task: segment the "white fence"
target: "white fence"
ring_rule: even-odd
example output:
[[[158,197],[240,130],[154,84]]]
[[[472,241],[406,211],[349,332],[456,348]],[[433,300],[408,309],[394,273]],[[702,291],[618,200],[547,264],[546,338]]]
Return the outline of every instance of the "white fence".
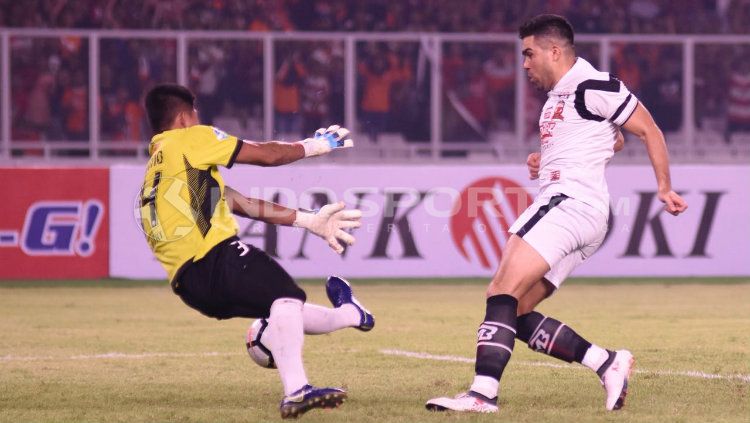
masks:
[[[119,88],[132,91],[131,97],[142,96],[148,84],[171,81],[186,84],[198,92],[210,90],[212,73],[225,92],[240,98],[208,105],[215,125],[228,124],[228,131],[250,139],[294,139],[300,136],[300,128],[282,129],[274,93],[282,64],[297,53],[307,61],[307,82],[320,64],[329,85],[323,121],[338,121],[353,129],[361,142],[356,150],[339,156],[338,162],[443,162],[458,159],[476,162],[516,162],[537,148],[535,126],[540,96],[531,92],[521,65],[520,42],[514,34],[356,33],[255,33],[251,32],[60,30],[4,29],[0,31],[0,139],[0,159],[5,162],[98,160],[102,162],[143,160],[146,132],[143,115],[125,109],[130,103],[118,104]],[[750,36],[616,35],[579,35],[576,40],[580,54],[603,70],[610,70],[628,83],[667,129],[673,159],[682,162],[750,162],[750,138],[746,132],[733,131],[727,120],[727,97],[729,73],[750,47]],[[408,76],[403,79],[398,96],[393,96],[379,135],[372,130],[376,122],[362,104],[368,88],[362,65],[377,55],[392,57]],[[616,157],[618,162],[643,162],[646,152],[635,145]],[[491,85],[501,77],[512,80],[509,86],[494,92]],[[127,84],[114,82],[122,75],[133,75]],[[635,62],[635,75],[625,65]],[[482,70],[470,76],[477,62]],[[85,78],[76,91],[76,78]],[[242,71],[231,76],[233,65]],[[44,121],[47,106],[52,117]],[[238,105],[242,99],[255,106]],[[203,97],[214,101],[215,93]]]

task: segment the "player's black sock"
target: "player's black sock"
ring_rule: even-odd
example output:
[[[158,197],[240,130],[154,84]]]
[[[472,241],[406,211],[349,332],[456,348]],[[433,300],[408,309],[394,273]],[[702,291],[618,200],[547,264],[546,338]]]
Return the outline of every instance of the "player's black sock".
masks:
[[[518,327],[517,335],[518,339],[526,342],[531,349],[568,362],[582,362],[583,358],[591,344],[566,325],[555,319],[546,316],[534,311],[517,317]]]
[[[503,294],[490,297],[487,300],[485,320],[480,326],[477,337],[477,348],[475,368],[476,375],[487,376],[497,380],[501,378],[504,369],[510,359],[514,345],[516,333],[516,317],[518,301],[512,296]]]

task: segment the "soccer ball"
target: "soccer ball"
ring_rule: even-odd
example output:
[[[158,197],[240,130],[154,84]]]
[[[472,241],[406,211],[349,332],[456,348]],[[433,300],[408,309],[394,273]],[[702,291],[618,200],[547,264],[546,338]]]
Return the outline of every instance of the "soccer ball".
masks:
[[[265,319],[258,319],[253,322],[248,329],[246,336],[246,345],[248,354],[253,361],[260,366],[266,368],[276,368],[276,365],[270,349],[263,343],[263,336],[268,325],[268,321]]]

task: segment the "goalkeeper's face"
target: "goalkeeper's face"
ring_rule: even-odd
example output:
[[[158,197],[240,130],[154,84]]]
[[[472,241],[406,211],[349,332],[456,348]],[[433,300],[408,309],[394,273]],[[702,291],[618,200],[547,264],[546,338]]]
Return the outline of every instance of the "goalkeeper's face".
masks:
[[[545,39],[539,39],[534,36],[529,36],[522,39],[522,54],[524,57],[523,66],[531,83],[540,90],[547,91],[553,89],[552,64],[552,52],[548,44]]]

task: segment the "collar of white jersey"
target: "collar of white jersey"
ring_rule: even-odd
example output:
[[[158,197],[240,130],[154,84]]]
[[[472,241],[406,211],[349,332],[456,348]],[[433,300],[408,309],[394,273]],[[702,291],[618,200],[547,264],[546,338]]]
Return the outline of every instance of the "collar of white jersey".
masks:
[[[579,75],[588,71],[595,70],[591,64],[581,57],[577,57],[574,64],[548,93],[549,94],[569,94],[575,91],[578,84],[576,80],[576,75]]]

